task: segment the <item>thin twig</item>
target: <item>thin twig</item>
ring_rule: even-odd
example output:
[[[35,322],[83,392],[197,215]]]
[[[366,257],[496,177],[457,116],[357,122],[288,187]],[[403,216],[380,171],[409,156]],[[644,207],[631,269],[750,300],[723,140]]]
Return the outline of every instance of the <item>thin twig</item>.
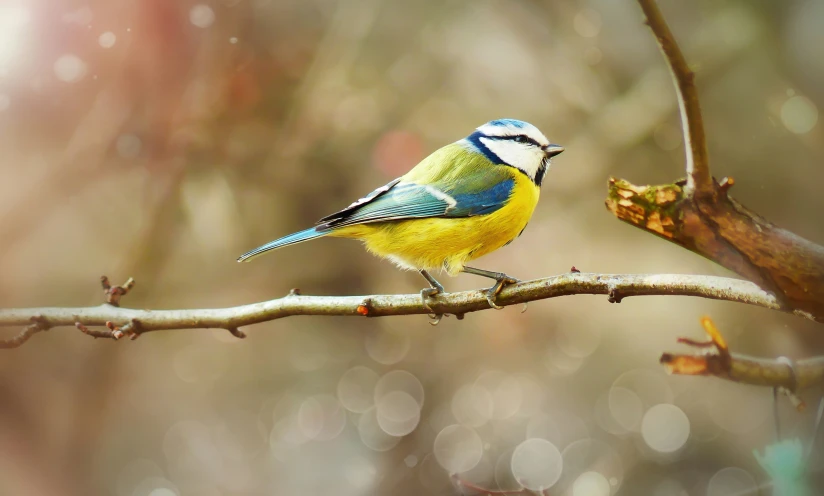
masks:
[[[377,317],[382,316],[428,314],[430,310],[423,307],[419,294],[356,296],[308,296],[291,292],[287,297],[235,307],[211,309],[163,310],[129,309],[106,304],[90,307],[67,308],[59,307],[0,309],[0,327],[30,324],[32,316],[38,315],[47,320],[51,327],[74,326],[79,322],[87,326],[115,326],[109,329],[131,335],[161,330],[219,328],[232,331],[244,326],[296,315],[353,316]],[[609,295],[615,301],[634,296],[665,295],[691,296],[738,302],[771,309],[791,312],[781,305],[774,296],[748,281],[711,276],[668,274],[623,274],[568,273],[507,286],[500,294],[497,301],[502,307],[538,300],[580,294]],[[490,309],[483,289],[439,295],[428,304],[437,313],[458,315]],[[802,312],[795,312],[801,316],[810,317]]]
[[[20,346],[30,339],[36,333],[47,330],[51,327],[43,317],[39,315],[35,315],[29,318],[30,323],[23,328],[20,333],[13,337],[5,340],[0,340],[0,349],[5,349],[16,348]]]
[[[98,330],[90,329],[86,326],[79,322],[75,322],[75,327],[82,332],[86,334],[95,338],[104,338],[117,340],[119,337],[115,335],[113,331],[107,327],[107,330]]]
[[[694,82],[695,75],[689,67],[681,50],[659,9],[655,0],[638,0],[640,5],[665,57],[675,84],[682,121],[686,154],[687,189],[693,191],[699,197],[713,196],[715,190],[709,167],[709,162],[703,120],[696,88]]]
[[[796,391],[821,383],[824,378],[824,356],[792,361],[782,357],[775,359],[764,359],[730,352],[728,347],[722,336],[709,317],[704,317],[701,322],[711,340],[705,343],[697,342],[690,339],[680,338],[678,342],[702,349],[702,353],[690,354],[663,353],[660,360],[671,374],[710,376],[747,384],[773,387],[787,396],[796,408],[803,409],[804,403],[795,395]]]

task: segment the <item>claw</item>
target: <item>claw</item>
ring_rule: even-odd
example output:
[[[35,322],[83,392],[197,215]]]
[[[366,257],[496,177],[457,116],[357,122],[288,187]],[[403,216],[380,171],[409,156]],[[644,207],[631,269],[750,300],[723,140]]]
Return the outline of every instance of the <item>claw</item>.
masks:
[[[501,290],[507,285],[519,283],[519,280],[502,273],[497,273],[496,283],[486,291],[486,299],[491,308],[498,310],[502,309],[503,307],[496,304],[495,301]]]
[[[528,307],[528,302],[525,302],[523,305],[522,309],[520,313],[525,313],[527,311]]]
[[[422,304],[425,309],[431,315],[438,315],[434,311],[429,304],[428,299],[441,293],[442,293],[442,290],[438,288],[426,288],[420,291]]]
[[[495,298],[496,295],[491,295],[487,294],[486,298],[488,303],[490,307],[496,310],[502,310],[503,308],[504,307],[498,305],[494,302]]]
[[[444,289],[442,285],[424,269],[420,269],[419,272],[429,283],[431,287],[423,289],[420,293],[423,307],[430,313],[428,315],[431,320],[430,325],[435,326],[439,324],[445,314],[435,312],[429,304],[428,299],[440,294],[444,293]]]

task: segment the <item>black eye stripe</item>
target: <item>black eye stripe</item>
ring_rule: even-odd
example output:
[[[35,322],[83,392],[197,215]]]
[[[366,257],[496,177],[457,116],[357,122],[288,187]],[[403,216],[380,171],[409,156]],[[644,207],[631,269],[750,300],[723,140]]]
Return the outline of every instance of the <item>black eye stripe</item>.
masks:
[[[508,140],[517,142],[522,143],[528,143],[535,146],[540,148],[542,146],[538,142],[531,138],[525,135],[514,135],[510,136],[502,136],[497,138],[503,140]]]

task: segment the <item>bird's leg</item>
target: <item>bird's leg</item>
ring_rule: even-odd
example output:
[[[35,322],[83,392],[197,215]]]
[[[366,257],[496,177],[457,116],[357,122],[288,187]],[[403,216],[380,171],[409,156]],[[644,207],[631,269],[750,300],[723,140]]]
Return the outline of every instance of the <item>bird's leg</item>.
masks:
[[[507,285],[514,284],[520,282],[519,280],[500,272],[494,272],[466,266],[461,270],[466,273],[494,279],[496,283],[486,291],[486,298],[490,306],[495,309],[500,309],[504,308],[495,303],[495,299],[502,289]]]
[[[436,314],[431,308],[427,300],[434,296],[445,292],[444,287],[431,275],[425,269],[420,269],[419,271],[422,276],[427,280],[431,287],[421,290],[420,294],[424,308],[431,313],[436,321],[440,321],[442,314]]]

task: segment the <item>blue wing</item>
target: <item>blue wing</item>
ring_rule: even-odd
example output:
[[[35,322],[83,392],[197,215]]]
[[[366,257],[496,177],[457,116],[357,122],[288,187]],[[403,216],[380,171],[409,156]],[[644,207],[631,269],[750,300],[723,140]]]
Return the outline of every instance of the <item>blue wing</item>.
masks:
[[[319,220],[319,229],[331,229],[358,224],[417,218],[438,217],[467,217],[492,213],[502,207],[510,196],[514,187],[514,181],[510,179],[499,182],[488,188],[474,192],[465,192],[445,191],[434,185],[423,185],[412,182],[405,182],[398,179],[377,190],[355,202],[345,209]]]

